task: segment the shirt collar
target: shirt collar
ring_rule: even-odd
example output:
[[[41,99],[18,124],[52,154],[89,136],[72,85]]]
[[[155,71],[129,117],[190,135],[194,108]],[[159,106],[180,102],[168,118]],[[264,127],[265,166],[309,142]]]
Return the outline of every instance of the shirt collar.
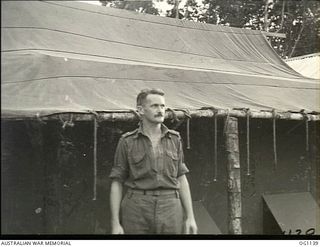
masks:
[[[168,136],[170,139],[169,130],[164,124],[161,124],[161,129],[162,135],[161,133],[161,138],[165,136]],[[136,136],[135,136],[136,138],[140,135],[148,136],[144,133],[142,121],[140,121],[139,124],[138,130]]]

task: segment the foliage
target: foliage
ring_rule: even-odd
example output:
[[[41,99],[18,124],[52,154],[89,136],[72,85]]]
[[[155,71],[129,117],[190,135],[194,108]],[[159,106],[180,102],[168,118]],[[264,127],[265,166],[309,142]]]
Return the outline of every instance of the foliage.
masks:
[[[188,0],[186,4],[180,11],[186,13],[183,18],[188,20],[197,21],[221,25],[225,25],[234,27],[247,28],[255,30],[262,30],[270,32],[278,32],[286,34],[286,39],[274,37],[270,39],[271,44],[277,53],[284,58],[319,52],[320,48],[319,36],[320,30],[319,26],[320,22],[320,1],[292,0],[267,0],[263,1],[253,0],[203,0],[202,5],[192,0]]]
[[[115,1],[109,0],[100,0],[103,6],[111,7],[116,8],[129,10],[142,13],[146,13],[150,14],[159,15],[159,10],[155,8],[152,0],[134,0],[136,1],[128,0],[119,0]]]

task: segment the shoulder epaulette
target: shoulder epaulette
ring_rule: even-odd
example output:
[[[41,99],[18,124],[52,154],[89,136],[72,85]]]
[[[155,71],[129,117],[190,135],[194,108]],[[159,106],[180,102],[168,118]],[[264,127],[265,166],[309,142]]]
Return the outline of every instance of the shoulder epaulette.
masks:
[[[177,136],[180,137],[180,133],[177,131],[169,129],[168,131],[169,133]]]
[[[136,129],[136,130],[124,133],[121,137],[125,138],[128,137],[137,133],[138,129]]]

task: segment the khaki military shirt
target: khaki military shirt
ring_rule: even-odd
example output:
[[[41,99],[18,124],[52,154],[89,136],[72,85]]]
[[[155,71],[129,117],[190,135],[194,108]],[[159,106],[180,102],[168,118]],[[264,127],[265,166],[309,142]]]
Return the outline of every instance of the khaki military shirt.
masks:
[[[114,161],[114,165],[111,171],[110,178],[119,180],[129,187],[135,189],[151,190],[154,189],[179,189],[179,184],[177,178],[189,171],[184,162],[184,158],[180,134],[174,130],[170,130],[164,125],[161,126],[162,133],[160,142],[157,147],[153,148],[151,141],[148,136],[144,134],[142,124],[136,130],[125,134],[120,139],[116,151]]]

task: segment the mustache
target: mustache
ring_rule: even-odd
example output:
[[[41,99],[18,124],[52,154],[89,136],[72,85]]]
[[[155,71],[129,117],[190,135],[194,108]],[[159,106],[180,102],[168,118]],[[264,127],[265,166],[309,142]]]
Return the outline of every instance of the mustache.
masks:
[[[161,113],[157,113],[159,114],[154,115],[154,117],[161,117],[165,116]]]

